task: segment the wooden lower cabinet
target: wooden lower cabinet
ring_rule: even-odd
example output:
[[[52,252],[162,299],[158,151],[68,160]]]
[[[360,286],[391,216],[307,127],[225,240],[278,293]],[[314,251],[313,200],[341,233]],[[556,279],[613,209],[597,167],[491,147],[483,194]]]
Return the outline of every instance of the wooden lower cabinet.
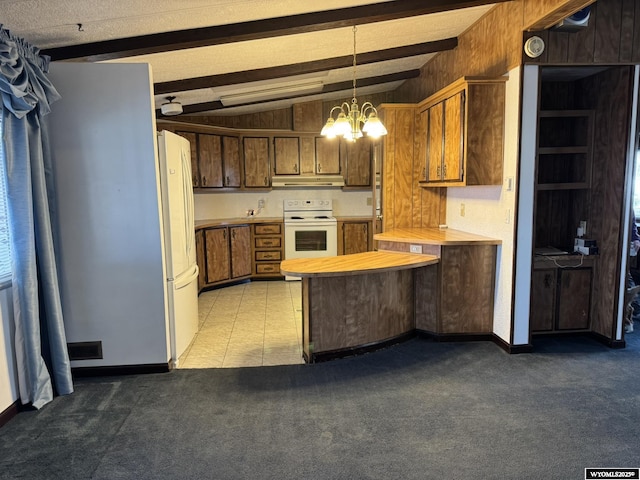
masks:
[[[196,259],[199,270],[198,279],[198,289],[199,291],[207,284],[206,277],[207,273],[206,268],[205,237],[204,230],[198,230],[195,232],[196,250]]]
[[[242,226],[235,226],[229,227],[230,239],[231,276],[231,279],[251,275],[251,237],[250,226],[244,225]]]
[[[248,276],[251,274],[251,258],[250,227],[245,225],[226,227],[215,227],[204,229],[204,256],[206,260],[206,283],[204,287]]]
[[[556,260],[557,264],[550,258],[535,259],[531,285],[530,329],[532,333],[551,332],[573,330],[588,330],[590,326],[591,292],[593,257],[583,257],[566,256]]]
[[[439,335],[470,334],[489,335],[493,329],[493,318],[497,247],[493,245],[463,245],[431,246],[423,245],[423,253],[440,255],[440,262],[436,265],[416,271],[416,329]],[[434,251],[426,251],[427,247],[432,247]]]
[[[253,275],[257,277],[281,277],[280,270],[280,263],[284,257],[284,252],[283,223],[270,223],[268,224],[253,224],[253,238],[252,242],[253,248]]]
[[[337,225],[338,235],[338,255],[346,255],[364,252],[372,250],[372,221],[368,220],[349,221],[345,220],[339,220]]]

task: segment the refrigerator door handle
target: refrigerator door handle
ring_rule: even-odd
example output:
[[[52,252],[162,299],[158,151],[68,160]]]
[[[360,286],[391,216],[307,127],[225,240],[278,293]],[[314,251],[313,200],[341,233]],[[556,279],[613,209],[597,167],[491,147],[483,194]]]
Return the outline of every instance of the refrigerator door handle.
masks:
[[[194,247],[194,236],[193,231],[195,227],[193,197],[191,181],[190,158],[186,158],[186,154],[184,150],[181,150],[183,177],[183,194],[186,207],[185,236],[187,239],[186,251],[188,258],[189,258]]]
[[[193,265],[191,269],[179,276],[174,279],[174,289],[178,290],[187,286],[193,282],[197,278],[199,274],[199,269],[197,265]]]

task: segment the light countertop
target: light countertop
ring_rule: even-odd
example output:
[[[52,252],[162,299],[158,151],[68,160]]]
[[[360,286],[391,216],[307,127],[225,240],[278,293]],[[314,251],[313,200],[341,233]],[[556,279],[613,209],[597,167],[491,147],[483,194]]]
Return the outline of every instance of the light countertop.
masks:
[[[399,228],[380,233],[374,234],[374,240],[383,241],[435,245],[467,245],[471,244],[488,245],[501,245],[501,240],[448,228],[447,229],[431,228]]]
[[[281,261],[281,274],[304,277],[323,277],[356,275],[383,272],[421,267],[438,263],[439,257],[432,255],[414,254],[395,252],[370,251],[361,253],[331,257],[315,258],[311,259],[307,258],[292,259]]]

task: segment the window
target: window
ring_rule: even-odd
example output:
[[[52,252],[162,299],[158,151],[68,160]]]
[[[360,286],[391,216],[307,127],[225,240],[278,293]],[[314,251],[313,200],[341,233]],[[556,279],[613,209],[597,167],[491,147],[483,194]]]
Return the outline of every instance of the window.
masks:
[[[11,280],[11,263],[10,246],[7,208],[5,158],[4,153],[3,130],[2,109],[0,105],[0,288],[9,285]]]

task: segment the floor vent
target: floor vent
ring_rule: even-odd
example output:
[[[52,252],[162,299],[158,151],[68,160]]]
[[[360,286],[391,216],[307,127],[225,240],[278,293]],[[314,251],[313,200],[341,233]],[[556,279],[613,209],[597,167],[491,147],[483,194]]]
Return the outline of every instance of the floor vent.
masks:
[[[70,360],[80,360],[101,359],[103,358],[102,347],[102,341],[94,341],[92,342],[83,342],[67,343],[68,353]]]

